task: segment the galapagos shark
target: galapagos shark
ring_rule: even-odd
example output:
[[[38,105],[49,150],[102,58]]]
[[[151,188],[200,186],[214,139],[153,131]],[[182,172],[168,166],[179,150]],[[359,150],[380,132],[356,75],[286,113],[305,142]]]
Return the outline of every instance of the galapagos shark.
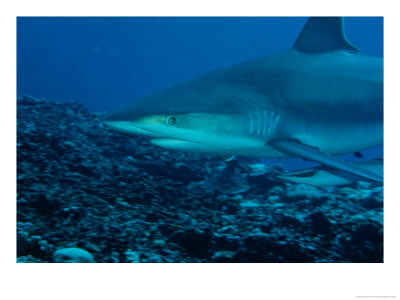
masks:
[[[337,155],[355,152],[383,144],[383,59],[363,54],[345,38],[343,17],[310,17],[292,47],[284,52],[228,66],[172,86],[128,103],[113,111],[104,119],[104,123],[114,130],[131,135],[143,135],[149,137],[154,145],[175,150],[216,154],[226,158],[237,156],[268,158],[288,158],[299,157],[339,171],[334,174],[351,174],[374,182],[383,183],[383,175],[363,166],[340,159]]]

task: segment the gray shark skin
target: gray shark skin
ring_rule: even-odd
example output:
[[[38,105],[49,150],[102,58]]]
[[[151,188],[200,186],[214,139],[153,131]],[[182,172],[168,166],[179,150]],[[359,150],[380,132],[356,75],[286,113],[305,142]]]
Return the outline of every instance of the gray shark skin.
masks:
[[[383,182],[383,176],[333,156],[358,151],[383,144],[383,59],[362,54],[345,39],[342,17],[317,17],[309,19],[293,47],[281,53],[229,66],[170,87],[122,106],[107,116],[104,123],[113,129],[123,133],[144,135],[152,138],[152,143],[158,146],[176,150],[216,154],[224,157],[237,156],[260,157],[300,157],[374,181]]]

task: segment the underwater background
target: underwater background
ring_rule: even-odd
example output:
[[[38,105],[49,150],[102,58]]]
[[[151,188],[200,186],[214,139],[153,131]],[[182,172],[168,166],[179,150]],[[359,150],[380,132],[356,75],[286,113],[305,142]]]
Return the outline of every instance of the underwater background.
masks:
[[[215,156],[175,152],[157,148],[141,137],[127,137],[106,129],[100,121],[103,113],[123,103],[209,71],[235,63],[283,51],[294,43],[307,18],[101,18],[39,18],[19,17],[17,23],[17,262],[89,261],[102,262],[383,262],[383,188],[364,183],[334,188],[320,188],[283,182],[276,177],[284,171],[310,165],[298,160],[271,160],[258,161],[235,160],[226,164]],[[363,53],[383,57],[383,18],[356,18],[344,18],[347,38]],[[344,156],[352,161],[383,157],[383,146],[363,152],[363,157]]]

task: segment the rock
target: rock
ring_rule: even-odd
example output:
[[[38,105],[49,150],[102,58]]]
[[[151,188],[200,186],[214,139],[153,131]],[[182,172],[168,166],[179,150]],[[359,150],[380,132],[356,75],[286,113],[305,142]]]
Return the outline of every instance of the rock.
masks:
[[[71,148],[76,148],[76,144],[74,142],[70,141],[64,141],[64,145]]]
[[[214,254],[212,257],[213,260],[220,263],[225,263],[232,262],[235,255],[235,253],[230,251],[219,251],[215,253]]]
[[[352,239],[357,243],[362,243],[366,241],[369,241],[375,243],[379,243],[383,242],[383,231],[375,224],[363,224],[359,226],[358,226],[356,230],[352,235]]]
[[[329,193],[323,192],[320,190],[314,187],[308,185],[302,184],[300,184],[296,186],[294,190],[291,190],[287,191],[286,196],[286,201],[290,202],[294,202],[304,200],[311,199],[315,200],[316,199],[323,202],[331,199],[332,197]]]
[[[188,189],[197,194],[203,194],[206,192],[212,194],[217,190],[226,194],[236,195],[248,191],[250,187],[246,181],[245,177],[241,172],[241,168],[235,160],[226,163],[215,170],[212,176],[208,177],[204,180],[190,183]]]
[[[331,223],[324,213],[320,211],[316,211],[309,215],[309,219],[311,220],[312,231],[316,234],[324,234],[326,235],[331,233]]]
[[[268,171],[268,167],[264,164],[250,164],[249,166],[249,170],[248,175],[251,176],[257,176],[266,174]]]
[[[261,205],[253,201],[248,200],[250,201],[245,201],[240,203],[240,206],[247,208],[253,208],[258,207]]]
[[[233,234],[215,234],[213,239],[213,243],[215,243],[215,248],[218,249],[231,251],[235,251],[240,247],[241,243],[241,239],[240,237]]]
[[[269,195],[281,196],[285,192],[283,188],[280,186],[274,186],[276,187],[272,187],[269,191]]]
[[[17,257],[17,263],[42,263],[47,262],[42,260],[32,256],[33,255],[26,255],[28,256],[23,256]]]
[[[54,252],[53,257],[53,262],[58,263],[91,263],[95,262],[93,256],[87,251],[83,249],[77,248],[64,248],[58,250]]]
[[[241,250],[236,256],[238,259],[241,258],[243,262],[307,262],[312,262],[314,258],[311,254],[307,253],[307,250],[292,242],[282,241],[277,240],[268,235],[257,234],[247,237],[244,241],[247,248],[246,251]]]
[[[200,257],[206,257],[210,249],[211,242],[212,238],[211,234],[198,229],[193,228],[184,231],[180,231],[175,234],[170,239],[175,242],[193,254]]]
[[[297,229],[298,228],[302,226],[302,222],[298,219],[295,217],[288,215],[284,215],[280,218],[279,223],[282,227],[283,226],[293,227]]]
[[[272,202],[276,202],[280,200],[281,199],[280,196],[275,195],[271,195],[267,197],[267,201]]]
[[[57,198],[44,193],[41,193],[31,198],[30,203],[31,207],[35,208],[38,212],[39,213],[43,215],[47,215],[51,214],[60,209],[62,205],[60,200]]]
[[[339,193],[345,197],[350,201],[354,202],[358,201],[362,199],[362,195],[361,191],[350,187],[343,187],[339,189],[338,192]]]
[[[383,209],[383,203],[380,198],[379,200],[375,197],[371,196],[365,199],[364,199],[362,203],[363,207],[370,209],[376,209],[378,208]]]
[[[269,223],[262,223],[260,226],[260,231],[264,233],[270,233],[273,228],[274,228],[273,224]]]
[[[143,262],[148,263],[160,263],[164,262],[162,256],[159,255],[154,253],[152,253],[143,258]]]
[[[125,254],[127,262],[132,263],[139,263],[140,261],[140,256],[138,252],[132,251],[126,251]]]

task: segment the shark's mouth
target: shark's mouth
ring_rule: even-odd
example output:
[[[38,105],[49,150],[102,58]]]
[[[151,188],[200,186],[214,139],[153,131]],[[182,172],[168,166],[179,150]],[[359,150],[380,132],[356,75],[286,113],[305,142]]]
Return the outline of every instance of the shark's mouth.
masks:
[[[181,140],[177,139],[165,138],[157,138],[155,139],[151,139],[151,143],[158,146],[171,145],[178,145],[189,144],[187,145],[194,144],[201,144],[200,142],[194,141]]]
[[[129,121],[111,121],[105,120],[104,123],[106,125],[112,129],[116,131],[132,135],[157,136],[157,132],[149,129],[138,126]]]
[[[162,145],[189,143],[201,144],[200,142],[180,139],[167,137],[168,136],[169,135],[164,133],[141,126],[135,125],[138,131],[141,131],[140,134],[145,135],[149,137],[153,137],[153,139],[151,139],[151,143],[155,145],[163,147]],[[166,137],[163,137],[164,134]]]
[[[164,138],[158,138],[154,139],[151,139],[151,143],[157,146],[169,149],[186,151],[191,152],[213,153],[213,148],[202,143],[194,141],[190,141],[174,139]]]

